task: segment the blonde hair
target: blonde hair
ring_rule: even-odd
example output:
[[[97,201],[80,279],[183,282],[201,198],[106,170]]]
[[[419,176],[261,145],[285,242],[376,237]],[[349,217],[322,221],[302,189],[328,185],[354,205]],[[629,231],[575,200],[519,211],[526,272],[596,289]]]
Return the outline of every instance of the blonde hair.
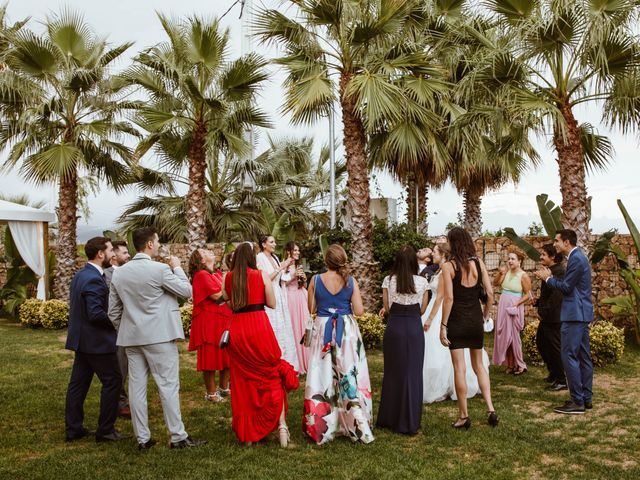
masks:
[[[349,272],[347,255],[343,247],[337,244],[331,244],[328,248],[325,254],[324,259],[326,267],[330,270],[336,271],[342,278],[346,286],[348,282]]]

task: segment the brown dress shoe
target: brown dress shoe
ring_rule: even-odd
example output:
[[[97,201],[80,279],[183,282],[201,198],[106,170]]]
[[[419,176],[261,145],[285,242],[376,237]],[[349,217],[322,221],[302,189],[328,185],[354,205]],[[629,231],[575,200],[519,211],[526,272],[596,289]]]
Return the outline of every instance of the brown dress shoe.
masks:
[[[126,406],[118,409],[118,411],[117,415],[120,417],[131,419],[131,412],[129,407],[127,406]]]

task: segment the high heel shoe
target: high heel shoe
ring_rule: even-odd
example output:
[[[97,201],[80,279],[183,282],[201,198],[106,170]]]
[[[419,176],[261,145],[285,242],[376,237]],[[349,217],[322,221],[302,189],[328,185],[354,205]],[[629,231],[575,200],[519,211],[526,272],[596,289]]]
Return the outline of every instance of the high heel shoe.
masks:
[[[463,417],[465,418],[460,418],[455,422],[451,424],[452,427],[458,429],[465,428],[463,429],[468,430],[471,426],[471,421],[469,417]],[[459,421],[464,419],[464,423],[459,424],[458,421]]]
[[[289,430],[286,424],[281,424],[278,428],[280,446],[283,448],[287,448],[290,438]]]
[[[488,411],[488,416],[487,421],[490,426],[495,427],[499,424],[499,419],[495,411],[490,411],[489,413]]]

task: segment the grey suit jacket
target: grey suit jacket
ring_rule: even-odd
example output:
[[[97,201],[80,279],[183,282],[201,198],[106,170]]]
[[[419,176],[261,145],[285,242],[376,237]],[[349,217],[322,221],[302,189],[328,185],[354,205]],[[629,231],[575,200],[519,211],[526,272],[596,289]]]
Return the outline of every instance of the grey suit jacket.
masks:
[[[110,285],[114,270],[115,270],[113,266],[111,266],[103,270],[104,278],[104,279],[109,289]]]
[[[117,346],[135,346],[155,344],[184,338],[177,297],[188,299],[192,294],[192,288],[186,275],[181,268],[176,268],[173,272],[167,264],[154,261],[147,255],[139,253],[128,263],[114,271],[110,287],[109,304],[109,318],[118,331]]]

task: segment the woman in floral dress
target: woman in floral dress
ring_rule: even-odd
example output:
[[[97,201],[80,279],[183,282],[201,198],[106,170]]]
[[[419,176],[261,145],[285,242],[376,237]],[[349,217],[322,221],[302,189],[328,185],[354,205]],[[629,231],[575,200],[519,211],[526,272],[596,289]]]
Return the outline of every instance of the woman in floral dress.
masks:
[[[357,323],[353,315],[361,315],[364,311],[358,285],[354,278],[348,275],[347,255],[340,245],[330,245],[325,256],[325,264],[328,271],[313,278],[309,287],[309,311],[317,314],[312,333],[305,392],[303,423],[304,432],[319,445],[329,442],[336,436],[348,436],[353,442],[371,443],[374,439],[371,429],[372,411],[372,396],[365,350]]]

